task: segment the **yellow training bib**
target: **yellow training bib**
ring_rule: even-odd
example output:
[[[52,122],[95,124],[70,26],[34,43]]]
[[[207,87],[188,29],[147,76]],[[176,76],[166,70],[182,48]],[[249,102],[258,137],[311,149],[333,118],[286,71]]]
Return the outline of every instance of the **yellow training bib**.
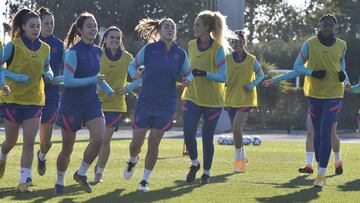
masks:
[[[304,95],[310,97],[320,99],[324,99],[343,98],[344,92],[344,86],[343,82],[340,82],[338,78],[338,73],[341,69],[341,65],[340,63],[344,50],[346,46],[346,42],[340,39],[336,38],[335,44],[330,47],[327,47],[321,44],[317,37],[313,37],[308,40],[309,46],[309,57],[305,67],[308,67],[314,70],[326,70],[326,76],[321,79],[317,79],[310,76],[306,76],[304,82]]]
[[[211,80],[206,77],[194,77],[191,86],[185,88],[182,97],[183,100],[187,100],[191,101],[200,106],[211,107],[224,107],[224,84],[217,82]],[[189,56],[190,64],[192,69],[197,69],[214,73],[217,73],[216,54],[217,50],[222,46],[218,42],[214,41],[211,47],[205,51],[201,52],[198,50],[197,45],[196,39],[189,42]]]
[[[27,48],[20,37],[15,39],[11,42],[14,47],[14,54],[13,59],[10,65],[7,69],[12,72],[26,75],[30,78],[29,82],[25,84],[21,83],[5,78],[5,83],[9,86],[11,90],[11,94],[6,97],[2,96],[2,103],[11,103],[23,105],[28,105],[45,106],[44,82],[42,76],[44,68],[44,63],[48,56],[50,52],[50,48],[48,45],[41,41],[41,47],[36,51],[32,51]]]
[[[257,92],[255,86],[251,91],[247,92],[243,89],[244,86],[254,81],[256,77],[254,70],[254,64],[256,57],[252,55],[248,54],[245,60],[240,63],[236,63],[233,58],[232,54],[228,54],[226,58],[227,66],[227,80],[226,87],[225,102],[227,107],[232,107],[236,108],[243,107],[257,107]]]
[[[126,51],[123,51],[122,55],[120,59],[116,61],[110,60],[106,55],[104,48],[103,51],[100,63],[100,73],[105,75],[106,81],[111,87],[115,92],[122,87],[125,87],[127,83],[128,66],[133,59],[132,55]],[[110,97],[109,97],[104,93],[100,91],[100,99],[101,97],[103,111],[108,112],[126,112],[127,108],[125,99],[125,95],[123,96],[116,94]]]

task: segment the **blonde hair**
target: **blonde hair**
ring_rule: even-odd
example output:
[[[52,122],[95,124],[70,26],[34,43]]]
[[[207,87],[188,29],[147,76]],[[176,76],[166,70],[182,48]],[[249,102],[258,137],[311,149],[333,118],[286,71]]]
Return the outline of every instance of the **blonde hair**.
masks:
[[[215,11],[206,10],[201,12],[200,12],[197,17],[197,18],[201,19],[204,25],[208,25],[209,27],[210,36],[217,41],[222,45],[225,51],[225,53],[229,53],[232,51],[232,47],[230,46],[229,39],[237,39],[237,37],[235,33],[229,29],[226,23],[226,17],[220,13],[221,12]]]
[[[149,18],[143,18],[145,19],[141,19],[138,24],[135,28],[135,32],[136,31],[139,33],[140,37],[144,39],[149,43],[155,42],[159,40],[160,38],[160,31],[161,27],[165,21],[170,21],[176,25],[172,18],[153,19]]]

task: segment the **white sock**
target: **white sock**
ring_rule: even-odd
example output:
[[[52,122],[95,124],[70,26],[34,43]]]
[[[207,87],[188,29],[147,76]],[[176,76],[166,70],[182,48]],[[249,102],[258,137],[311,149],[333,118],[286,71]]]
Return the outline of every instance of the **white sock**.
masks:
[[[239,148],[235,148],[235,160],[244,160],[246,159],[245,148],[243,147]]]
[[[199,162],[197,158],[193,160],[191,160],[191,165],[196,166],[200,165],[199,164]]]
[[[5,154],[0,151],[0,160],[6,160],[7,158],[7,154]],[[0,150],[1,150],[1,149],[0,148]]]
[[[340,152],[336,152],[338,153],[334,153],[335,160],[335,164],[336,163],[341,161]]]
[[[97,166],[97,170],[96,173],[99,174],[103,174],[104,170],[104,168],[98,167]]]
[[[306,152],[306,163],[307,165],[311,165],[312,167],[313,163],[313,160],[314,152]]]
[[[56,184],[61,185],[65,186],[64,185],[65,181],[64,182],[65,178],[65,175],[66,171],[62,171],[64,172],[57,170],[57,175]]]
[[[146,180],[144,181],[148,182],[150,176],[152,171],[145,168],[143,174],[142,180]]]
[[[210,177],[210,170],[205,170],[204,169],[203,174],[209,175]]]
[[[46,154],[45,154],[40,151],[38,156],[41,161],[45,161],[46,157]]]
[[[27,179],[27,178],[31,178],[31,168],[21,168],[20,173],[19,185],[20,184],[25,183]]]
[[[136,164],[138,160],[138,156],[134,156],[136,157],[131,157],[129,158],[129,162]]]
[[[78,175],[82,176],[86,176],[87,170],[89,169],[90,165],[91,164],[88,164],[83,161],[82,162],[77,172]]]
[[[326,168],[318,167],[318,175],[325,177],[326,173]]]

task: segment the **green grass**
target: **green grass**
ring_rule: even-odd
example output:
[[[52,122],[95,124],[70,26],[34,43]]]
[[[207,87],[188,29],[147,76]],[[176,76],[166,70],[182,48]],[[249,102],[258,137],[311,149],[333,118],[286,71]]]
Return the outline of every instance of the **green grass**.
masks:
[[[60,197],[53,196],[53,190],[56,172],[55,167],[56,158],[61,148],[59,136],[55,136],[53,147],[48,155],[48,170],[43,177],[37,176],[36,163],[34,160],[33,181],[35,185],[31,194],[18,194],[14,192],[18,180],[21,149],[21,144],[17,145],[8,156],[7,167],[4,177],[0,181],[0,202],[20,201],[41,202],[82,202],[86,201],[93,202],[144,202],[155,201],[178,202],[288,202],[296,201],[301,202],[315,201],[324,202],[354,202],[358,201],[360,189],[360,163],[359,159],[360,145],[356,144],[343,144],[341,149],[345,170],[343,175],[334,177],[333,155],[331,158],[328,171],[327,186],[321,190],[312,187],[313,180],[315,175],[307,176],[298,174],[297,169],[304,164],[304,142],[265,142],[260,146],[251,146],[245,148],[249,159],[248,171],[244,174],[232,174],[233,147],[215,145],[215,158],[213,163],[211,184],[200,186],[198,178],[194,184],[187,184],[184,180],[188,169],[189,159],[182,156],[183,141],[179,139],[163,139],[160,148],[159,159],[150,179],[150,191],[140,193],[136,191],[138,183],[142,175],[146,145],[144,147],[133,178],[128,181],[122,179],[122,171],[128,156],[128,145],[131,140],[113,140],[111,156],[104,175],[104,182],[93,187],[93,193],[89,194],[82,191],[72,179],[73,174],[81,162],[83,152],[87,144],[86,138],[80,138],[75,147],[66,177],[65,195]],[[93,179],[93,167],[88,172],[89,180]],[[199,142],[199,153],[201,154],[201,142]],[[1,135],[0,142],[5,138]],[[37,143],[35,150],[39,149]]]

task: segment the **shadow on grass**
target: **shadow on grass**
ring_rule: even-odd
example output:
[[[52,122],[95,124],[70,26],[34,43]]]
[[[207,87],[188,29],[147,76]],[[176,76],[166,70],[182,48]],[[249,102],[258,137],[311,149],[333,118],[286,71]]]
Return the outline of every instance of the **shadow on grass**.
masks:
[[[355,191],[360,191],[360,179],[356,179],[358,180],[354,180],[350,182],[348,182],[343,185],[338,186],[338,188],[342,191],[346,192]]]
[[[322,188],[313,187],[313,179],[305,179],[309,176],[305,175],[301,175],[289,181],[290,182],[280,184],[274,183],[263,183],[261,184],[266,184],[273,185],[277,188],[298,188],[302,186],[307,186],[310,188],[306,188],[299,191],[283,195],[261,198],[257,198],[258,201],[263,202],[309,202],[309,201],[317,199],[319,197],[318,192],[320,192]],[[360,191],[360,179],[359,182],[351,183],[352,188],[353,187],[357,187]],[[330,175],[326,177],[329,178],[336,176],[337,175]]]
[[[41,190],[36,190],[36,188],[32,187],[33,192],[29,193],[16,193],[15,187],[9,187],[7,188],[1,188],[0,191],[0,199],[3,197],[11,197],[12,202],[13,201],[26,201],[24,200],[30,201],[36,203],[40,203],[51,200],[53,198],[59,196],[55,196],[54,192],[54,188],[43,189]],[[82,189],[77,185],[79,184],[75,184],[73,185],[65,186],[64,192],[65,191],[65,196],[71,196],[78,195],[84,193]],[[67,198],[62,201],[63,202],[73,202],[73,198]]]
[[[144,192],[140,192],[136,191],[120,196],[118,190],[96,197],[87,201],[88,202],[95,202],[93,203],[101,202],[105,202],[108,200],[115,202],[145,202],[162,201],[181,196],[192,192],[195,188],[202,187],[206,187],[206,185],[202,185],[198,184],[200,179],[196,179],[194,184],[190,184],[185,181],[180,180],[174,181],[175,185],[170,187],[163,188],[158,190],[151,190]],[[210,184],[214,184],[226,182],[229,176],[233,175],[233,173],[227,173],[229,174],[224,174],[216,176],[211,177]]]
[[[277,202],[275,203],[282,202],[308,202],[315,199],[319,198],[319,197],[318,193],[322,190],[320,188],[312,187],[304,189],[293,193],[282,195],[275,196],[262,198],[255,198],[260,202]]]

